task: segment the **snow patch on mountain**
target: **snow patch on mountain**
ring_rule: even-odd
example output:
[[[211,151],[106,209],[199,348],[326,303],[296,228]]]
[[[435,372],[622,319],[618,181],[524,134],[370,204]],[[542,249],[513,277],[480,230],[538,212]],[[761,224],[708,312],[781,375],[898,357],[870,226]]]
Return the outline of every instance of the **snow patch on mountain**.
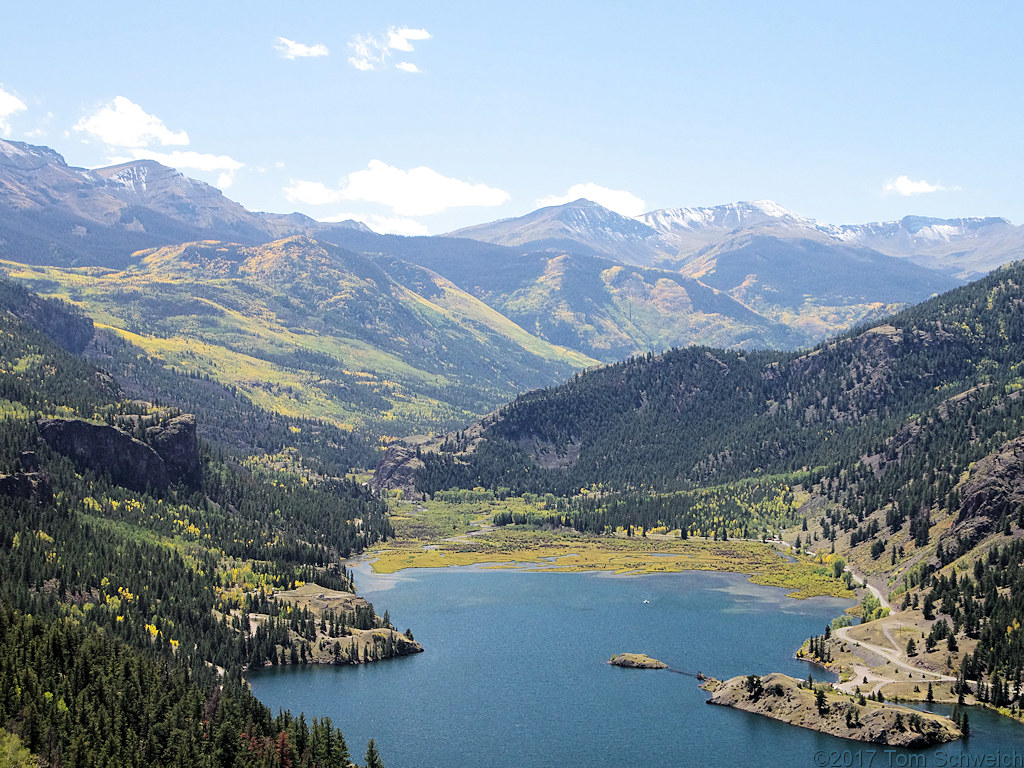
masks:
[[[771,221],[784,222],[799,226],[814,227],[815,221],[791,212],[773,201],[761,200],[750,202],[746,201],[710,207],[661,209],[644,214],[637,219],[670,238],[673,234],[702,232],[708,230],[726,232]]]

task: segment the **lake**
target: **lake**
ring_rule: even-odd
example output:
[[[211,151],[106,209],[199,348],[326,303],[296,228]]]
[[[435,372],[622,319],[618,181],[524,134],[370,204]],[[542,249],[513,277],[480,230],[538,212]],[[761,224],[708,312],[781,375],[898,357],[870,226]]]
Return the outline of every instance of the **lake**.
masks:
[[[410,627],[426,650],[424,654],[354,667],[317,666],[272,668],[248,675],[255,694],[271,708],[306,712],[307,718],[329,716],[345,735],[354,758],[361,762],[367,739],[375,738],[387,768],[509,768],[739,766],[837,766],[844,768],[966,765],[961,753],[979,755],[1024,753],[1024,727],[984,711],[970,710],[973,735],[969,742],[909,753],[837,739],[736,710],[709,706],[694,677],[662,671],[622,669],[605,663],[616,652],[643,652],[687,673],[704,672],[723,679],[740,674],[778,672],[831,679],[825,672],[793,658],[794,649],[853,603],[828,597],[794,601],[779,589],[752,585],[742,575],[702,572],[633,576],[456,568],[411,570],[379,577],[362,565],[355,573],[360,592],[401,630]]]

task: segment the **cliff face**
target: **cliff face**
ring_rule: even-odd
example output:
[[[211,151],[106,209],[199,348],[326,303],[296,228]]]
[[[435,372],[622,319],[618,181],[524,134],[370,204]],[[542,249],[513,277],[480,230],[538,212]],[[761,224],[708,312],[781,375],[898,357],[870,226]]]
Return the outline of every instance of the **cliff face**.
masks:
[[[194,416],[181,416],[160,427],[151,427],[147,434],[153,446],[136,439],[116,427],[96,424],[78,419],[45,419],[38,422],[40,436],[55,450],[71,459],[78,467],[109,475],[114,483],[139,491],[147,489],[164,490],[173,483],[180,482],[194,487],[201,481],[198,448],[196,441]]]
[[[1004,514],[1015,514],[1017,509],[1024,500],[1024,437],[1019,437],[1006,443],[998,450],[976,463],[963,487],[961,494],[962,501],[952,532],[960,535],[968,541],[975,542],[994,532]]]
[[[424,466],[423,462],[417,455],[415,447],[399,442],[388,447],[376,468],[372,482],[373,489],[378,492],[384,489],[402,489],[407,495],[415,492],[415,472]]]
[[[196,419],[194,415],[185,414],[170,420],[165,424],[148,428],[146,432],[146,441],[163,460],[171,477],[192,487],[197,487],[201,479],[201,466],[196,435]]]
[[[823,690],[820,697],[818,691],[801,687],[800,681],[785,675],[774,673],[763,677],[736,677],[722,683],[713,693],[707,703],[732,707],[763,715],[780,721],[847,739],[911,748],[921,748],[962,738],[962,734],[955,724],[947,718],[890,704],[871,701],[859,704],[850,696]]]
[[[53,495],[50,479],[45,473],[31,472],[18,472],[11,475],[0,475],[0,495],[15,498],[29,499],[41,504],[51,502]]]

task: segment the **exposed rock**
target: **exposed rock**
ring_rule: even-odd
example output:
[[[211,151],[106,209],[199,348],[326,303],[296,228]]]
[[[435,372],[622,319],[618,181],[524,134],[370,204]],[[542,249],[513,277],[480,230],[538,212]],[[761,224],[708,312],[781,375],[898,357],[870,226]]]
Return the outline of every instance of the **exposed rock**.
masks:
[[[32,499],[39,503],[46,503],[52,500],[53,494],[49,476],[43,473],[35,472],[19,472],[12,475],[0,475],[0,495],[17,498]]]
[[[582,446],[576,441],[569,441],[565,446],[560,447],[549,441],[543,441],[531,435],[520,437],[515,441],[515,445],[534,460],[543,469],[563,469],[575,465],[579,458]]]
[[[394,643],[394,650],[395,656],[404,656],[413,655],[424,651],[423,646],[417,641],[410,639],[400,632],[392,629],[388,629],[384,630],[392,639]],[[378,633],[382,630],[374,630]]]
[[[150,427],[146,430],[146,441],[164,461],[168,472],[174,478],[193,488],[201,484],[201,465],[196,434],[196,417],[191,414],[185,414],[171,419],[163,425]]]
[[[644,654],[634,653],[622,653],[613,656],[608,663],[615,666],[630,668],[653,669],[664,669],[669,668],[667,664]]]
[[[310,642],[308,649],[310,662],[320,664],[356,664],[421,653],[424,649],[420,643],[391,627],[377,627],[368,629],[347,627],[341,638],[320,631]],[[317,618],[329,613],[342,615],[363,612],[373,613],[373,607],[367,600],[350,592],[329,589],[312,582],[308,582],[292,590],[278,592],[271,595],[277,601],[287,603],[298,610],[308,610]],[[250,614],[250,622],[261,623],[270,619],[266,614]],[[309,639],[295,636],[294,640]]]
[[[725,681],[712,694],[707,703],[732,707],[759,714],[784,722],[839,737],[860,741],[912,748],[921,748],[962,738],[961,730],[948,718],[891,704],[869,701],[859,705],[852,697],[818,687],[813,690],[803,687],[800,681],[785,675],[775,673],[765,676],[738,676]]]
[[[415,483],[414,476],[416,471],[424,466],[417,453],[416,447],[403,442],[396,442],[388,447],[376,468],[371,487],[378,492],[384,489],[399,489],[404,491],[407,495],[415,492]]]
[[[44,419],[39,422],[40,436],[55,450],[69,457],[78,467],[109,475],[113,482],[138,491],[147,489],[162,490],[177,482],[195,488],[201,483],[201,465],[196,434],[196,421],[194,416],[187,414],[173,418],[161,425],[147,428],[146,442],[140,441],[117,427],[93,423],[79,419]]]
[[[701,672],[697,672],[696,678],[700,683],[699,687],[704,690],[709,692],[713,692],[719,689],[723,685],[722,681],[712,676],[708,676]]]
[[[23,451],[20,455],[20,461],[24,472],[30,473],[39,471],[38,458],[35,452],[29,451]]]
[[[993,533],[1004,514],[1014,514],[1017,508],[1024,500],[1024,437],[1019,437],[1006,443],[998,450],[975,464],[961,491],[961,505],[951,533],[962,536],[967,541],[976,542]]]
[[[166,489],[172,480],[164,461],[153,448],[115,427],[96,424],[78,419],[43,419],[38,424],[41,437],[55,450],[71,459],[78,467],[109,475],[114,483],[139,491],[145,490],[147,486],[157,490]]]

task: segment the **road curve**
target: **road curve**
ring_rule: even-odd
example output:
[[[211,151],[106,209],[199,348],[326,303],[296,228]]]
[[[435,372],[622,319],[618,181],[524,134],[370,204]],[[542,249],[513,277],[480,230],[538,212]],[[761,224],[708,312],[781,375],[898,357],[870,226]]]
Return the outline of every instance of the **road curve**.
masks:
[[[894,648],[887,648],[855,638],[850,637],[849,630],[853,627],[842,627],[834,631],[835,636],[857,647],[861,647],[884,658],[896,666],[908,671],[924,675],[933,680],[955,682],[957,678],[922,669],[911,664],[904,660],[900,652]],[[892,640],[887,627],[883,624],[883,630],[888,638]]]

